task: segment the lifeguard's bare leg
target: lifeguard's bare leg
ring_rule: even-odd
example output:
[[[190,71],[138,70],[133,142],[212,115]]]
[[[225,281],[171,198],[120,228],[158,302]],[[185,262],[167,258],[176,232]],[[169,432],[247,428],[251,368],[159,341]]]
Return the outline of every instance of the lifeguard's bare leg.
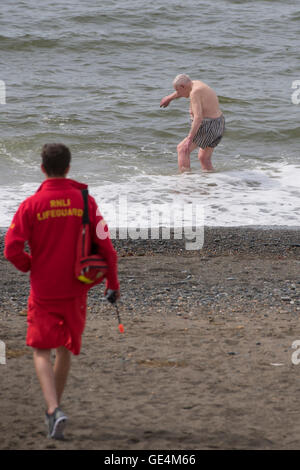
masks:
[[[48,414],[52,414],[60,404],[61,399],[66,383],[70,368],[71,358],[71,353],[65,347],[60,347],[56,349],[56,360],[55,358],[54,368],[51,361],[51,350],[35,349],[34,352],[34,362],[36,371],[41,387],[47,407]]]
[[[58,406],[58,402],[56,389],[54,373],[51,361],[51,349],[34,349],[34,362],[36,371],[41,387],[47,407],[48,414],[52,414]]]
[[[56,349],[56,357],[54,365],[54,375],[56,391],[58,404],[60,405],[61,400],[62,396],[66,383],[71,364],[71,354],[69,350],[62,346]]]

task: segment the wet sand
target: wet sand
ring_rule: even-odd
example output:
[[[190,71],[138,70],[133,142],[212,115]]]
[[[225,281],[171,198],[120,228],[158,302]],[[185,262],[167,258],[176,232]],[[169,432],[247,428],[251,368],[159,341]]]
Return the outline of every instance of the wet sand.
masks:
[[[63,442],[47,439],[44,421],[44,403],[33,365],[31,349],[25,346],[26,324],[26,303],[29,291],[28,275],[17,272],[3,257],[3,236],[1,240],[0,340],[6,343],[6,365],[0,365],[0,449],[83,449],[124,450],[273,449],[298,449],[300,444],[299,378],[300,366],[292,363],[293,342],[300,339],[300,238],[298,230],[269,230],[234,228],[206,228],[204,248],[197,251],[187,251],[183,240],[113,240],[119,255],[119,274],[122,296],[118,307],[126,331],[120,335],[114,308],[103,297],[103,286],[90,290],[88,316],[80,357],[72,357],[72,367],[62,405],[63,410],[70,417]]]

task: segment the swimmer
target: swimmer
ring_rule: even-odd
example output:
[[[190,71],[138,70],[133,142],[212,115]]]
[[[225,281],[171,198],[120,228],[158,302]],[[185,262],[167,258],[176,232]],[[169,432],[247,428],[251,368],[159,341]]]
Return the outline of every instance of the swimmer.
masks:
[[[218,98],[214,90],[200,80],[192,80],[188,75],[180,74],[174,79],[173,84],[175,91],[161,100],[160,107],[166,108],[173,100],[183,97],[190,99],[190,114],[192,122],[190,131],[187,137],[180,142],[177,147],[178,157],[178,167],[181,172],[190,171],[190,153],[199,147],[198,157],[203,171],[213,171],[214,169],[211,160],[214,149],[220,142],[223,136],[225,129],[225,119],[223,114],[219,107],[219,103]]]

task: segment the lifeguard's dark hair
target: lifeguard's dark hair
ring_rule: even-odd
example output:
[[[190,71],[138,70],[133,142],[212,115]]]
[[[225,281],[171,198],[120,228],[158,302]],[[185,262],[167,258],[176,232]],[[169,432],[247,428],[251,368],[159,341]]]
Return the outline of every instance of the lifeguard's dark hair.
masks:
[[[46,172],[48,176],[53,177],[60,177],[65,175],[66,171],[70,164],[71,158],[71,153],[68,147],[63,144],[59,143],[54,143],[50,144],[45,144],[42,149],[41,155],[42,159],[42,163]]]

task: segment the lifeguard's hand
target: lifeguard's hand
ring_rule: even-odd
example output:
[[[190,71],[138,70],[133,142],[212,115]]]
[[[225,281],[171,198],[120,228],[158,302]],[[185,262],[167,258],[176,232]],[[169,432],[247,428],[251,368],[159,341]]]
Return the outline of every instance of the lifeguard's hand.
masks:
[[[170,100],[169,96],[167,96],[163,98],[160,103],[160,107],[166,108],[169,104],[171,100]]]
[[[106,298],[110,303],[114,304],[120,297],[120,291],[118,290],[107,289],[104,294]]]

